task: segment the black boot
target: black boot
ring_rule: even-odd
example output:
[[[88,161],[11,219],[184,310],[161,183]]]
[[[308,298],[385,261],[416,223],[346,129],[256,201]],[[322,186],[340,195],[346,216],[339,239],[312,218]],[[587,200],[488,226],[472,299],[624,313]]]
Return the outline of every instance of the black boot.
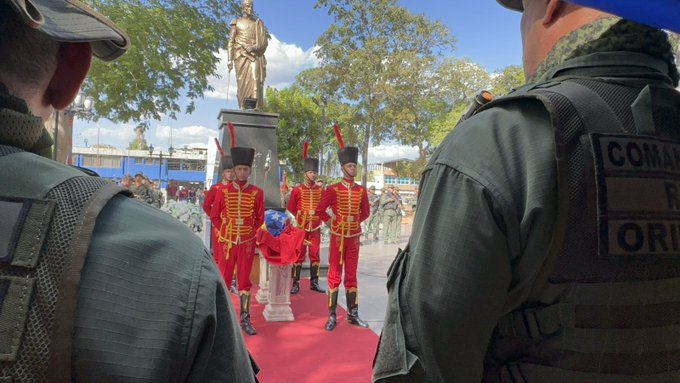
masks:
[[[329,291],[329,317],[325,325],[325,331],[332,331],[335,327],[337,322],[336,317],[336,311],[338,295],[338,291],[336,287],[336,289]]]
[[[231,282],[230,292],[233,294],[237,294],[239,293],[238,291],[236,278],[234,277]]]
[[[290,293],[294,295],[298,293],[299,291],[299,282],[302,265],[303,264],[294,264],[292,270],[293,287],[292,288]]]
[[[347,321],[352,324],[365,328],[369,328],[368,323],[360,319],[358,315],[358,295],[356,289],[351,289],[346,293],[347,305]]]
[[[317,292],[321,293],[325,293],[326,291],[322,288],[319,285],[319,264],[312,264],[310,267],[310,289]]]
[[[250,292],[244,291],[240,293],[240,321],[241,327],[247,335],[254,335],[257,333],[255,328],[251,325],[249,309],[250,311]]]

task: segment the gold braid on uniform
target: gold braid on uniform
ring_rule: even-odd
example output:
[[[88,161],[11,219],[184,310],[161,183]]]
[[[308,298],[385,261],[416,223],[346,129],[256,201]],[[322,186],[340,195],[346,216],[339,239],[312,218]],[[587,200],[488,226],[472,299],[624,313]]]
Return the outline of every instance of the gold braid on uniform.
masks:
[[[669,69],[668,74],[672,81],[674,86],[678,87],[679,76],[668,34],[664,31],[633,22],[622,19],[610,27],[596,39],[588,42],[577,47],[572,53],[570,58],[586,55],[591,53],[600,52],[627,51],[645,54],[662,60],[667,63]]]

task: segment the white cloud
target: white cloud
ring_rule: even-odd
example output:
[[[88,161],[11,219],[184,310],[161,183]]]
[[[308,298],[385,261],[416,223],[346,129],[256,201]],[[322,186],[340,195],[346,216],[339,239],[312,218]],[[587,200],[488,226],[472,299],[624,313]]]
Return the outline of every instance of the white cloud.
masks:
[[[208,144],[208,140],[212,137],[217,136],[218,132],[214,129],[210,129],[204,126],[199,125],[195,125],[176,128],[160,124],[156,126],[153,137],[162,143],[169,145],[172,137],[172,145],[177,148],[180,147],[200,147],[205,148]]]
[[[131,141],[135,138],[134,126],[127,124],[121,124],[119,127],[111,129],[112,128],[88,128],[82,131],[80,134],[83,138],[87,138],[89,142],[95,144],[98,137],[100,143],[107,143],[110,141],[121,141],[126,142]]]
[[[380,163],[403,158],[414,159],[418,159],[418,149],[416,146],[394,145],[380,145],[369,148],[368,159],[369,164]]]
[[[279,89],[290,86],[294,81],[297,74],[301,71],[318,65],[319,60],[314,53],[316,46],[305,50],[294,44],[287,43],[279,41],[273,33],[264,57],[267,59],[267,76],[265,80],[265,87],[270,86]],[[226,49],[220,49],[217,55],[221,60],[216,71],[221,75],[221,78],[213,77],[209,78],[209,83],[215,90],[210,92],[206,92],[206,97],[211,98],[234,100],[236,99],[236,86],[235,71],[233,70],[229,73],[230,79],[228,81],[227,54]],[[229,90],[227,96],[227,87]]]

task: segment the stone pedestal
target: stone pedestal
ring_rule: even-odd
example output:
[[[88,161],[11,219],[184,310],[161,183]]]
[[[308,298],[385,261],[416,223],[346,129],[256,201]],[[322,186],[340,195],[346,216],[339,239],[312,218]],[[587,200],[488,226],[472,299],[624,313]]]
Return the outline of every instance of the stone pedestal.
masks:
[[[265,209],[282,209],[279,180],[279,161],[278,157],[276,131],[278,124],[278,114],[267,113],[250,110],[243,110],[221,109],[218,118],[220,122],[219,128],[221,132],[221,147],[226,151],[232,146],[226,126],[230,121],[234,126],[234,133],[236,146],[243,147],[250,147],[255,149],[255,155],[249,179],[250,183],[263,189],[265,194]]]
[[[269,303],[269,270],[270,266],[265,259],[264,256],[260,256],[259,259],[259,289],[256,295],[256,300],[261,304],[265,304]]]
[[[291,271],[292,265],[280,266],[275,266],[269,265],[269,302],[266,306],[263,313],[264,318],[268,321],[293,321],[294,317],[290,305]]]

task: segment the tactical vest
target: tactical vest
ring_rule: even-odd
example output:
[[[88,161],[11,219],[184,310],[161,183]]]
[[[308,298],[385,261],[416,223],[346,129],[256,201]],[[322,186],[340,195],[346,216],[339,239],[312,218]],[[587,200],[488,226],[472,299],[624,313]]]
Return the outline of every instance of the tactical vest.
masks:
[[[78,296],[80,275],[86,256],[97,215],[112,197],[124,191],[119,187],[99,178],[88,176],[78,170],[12,147],[0,145],[0,246],[0,382],[71,382],[72,337],[74,328],[74,315]]]
[[[522,90],[519,94],[498,100],[487,107],[529,98],[541,101],[550,113],[555,128],[558,198],[558,213],[549,253],[533,286],[530,299],[506,306],[512,311],[501,319],[493,334],[485,364],[484,382],[680,382],[680,94],[666,83],[618,79],[609,81],[590,78],[564,78]]]

